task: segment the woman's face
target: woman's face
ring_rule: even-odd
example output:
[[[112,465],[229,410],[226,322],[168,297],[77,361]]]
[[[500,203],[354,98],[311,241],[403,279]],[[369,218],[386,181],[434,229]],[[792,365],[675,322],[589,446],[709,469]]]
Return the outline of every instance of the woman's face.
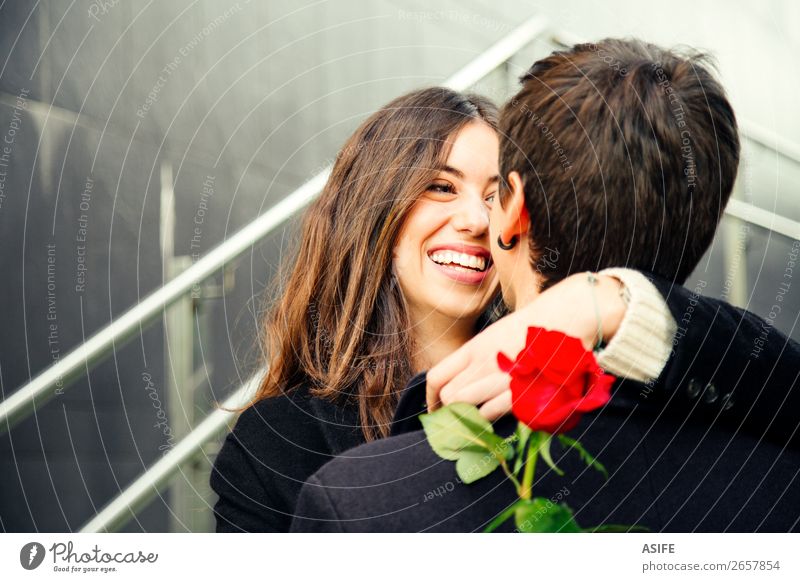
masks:
[[[426,317],[444,316],[453,320],[470,319],[474,322],[497,292],[497,276],[491,260],[489,238],[489,210],[498,189],[498,156],[499,142],[495,131],[481,120],[467,124],[457,133],[445,165],[411,209],[403,224],[394,255],[394,268],[411,312],[412,323],[418,324]]]

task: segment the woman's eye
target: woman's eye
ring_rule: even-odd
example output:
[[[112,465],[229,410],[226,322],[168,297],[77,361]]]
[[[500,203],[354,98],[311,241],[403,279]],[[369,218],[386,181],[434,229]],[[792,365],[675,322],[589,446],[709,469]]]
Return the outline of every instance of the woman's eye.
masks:
[[[496,192],[494,192],[490,194],[485,198],[485,202],[490,205],[494,202],[496,194]]]
[[[427,190],[432,192],[443,193],[453,193],[455,192],[454,188],[452,184],[444,183],[432,183]]]

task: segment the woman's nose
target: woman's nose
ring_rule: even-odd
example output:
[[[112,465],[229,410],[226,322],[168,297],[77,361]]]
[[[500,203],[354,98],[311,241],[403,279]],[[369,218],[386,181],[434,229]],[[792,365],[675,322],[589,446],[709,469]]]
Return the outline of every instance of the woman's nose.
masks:
[[[457,231],[467,232],[473,236],[481,236],[488,231],[489,221],[489,215],[488,210],[482,196],[466,196],[459,202],[459,206],[453,218],[453,224]]]

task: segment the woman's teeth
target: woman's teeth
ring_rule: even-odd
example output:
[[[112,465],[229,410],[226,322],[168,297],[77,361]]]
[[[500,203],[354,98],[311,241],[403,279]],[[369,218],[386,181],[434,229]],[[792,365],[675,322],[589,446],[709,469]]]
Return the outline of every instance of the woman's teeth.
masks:
[[[467,254],[448,251],[433,252],[429,257],[435,262],[442,265],[455,265],[483,272],[486,268],[487,260],[486,258]]]

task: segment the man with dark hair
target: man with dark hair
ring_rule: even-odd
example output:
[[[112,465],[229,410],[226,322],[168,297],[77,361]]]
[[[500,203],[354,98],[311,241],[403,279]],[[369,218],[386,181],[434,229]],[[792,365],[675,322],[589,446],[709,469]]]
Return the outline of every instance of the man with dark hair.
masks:
[[[293,531],[481,531],[517,498],[516,489],[500,470],[468,486],[459,481],[453,463],[439,458],[428,444],[417,417],[427,398],[430,407],[459,400],[479,404],[503,437],[514,430],[507,376],[496,368],[496,352],[514,355],[523,347],[527,326],[549,327],[551,311],[592,301],[593,288],[584,271],[598,270],[617,280],[621,296],[594,288],[599,319],[579,317],[563,331],[589,344],[602,343],[603,327],[627,308],[625,341],[641,346],[642,378],[658,378],[656,382],[617,381],[609,404],[585,416],[569,435],[580,440],[609,469],[609,480],[587,469],[573,448],[553,452],[565,476],[545,471],[533,485],[536,496],[566,501],[582,526],[616,523],[645,526],[654,531],[794,531],[800,519],[800,456],[796,450],[799,402],[800,346],[776,332],[756,357],[752,349],[763,322],[753,315],[680,287],[709,245],[733,186],[739,155],[738,133],[732,107],[700,57],[684,56],[636,41],[609,40],[577,46],[538,61],[522,79],[523,89],[506,105],[501,118],[501,173],[506,183],[491,213],[492,250],[506,303],[516,312],[492,326],[425,375],[417,376],[404,391],[389,438],[358,447],[325,465],[303,487],[293,524]],[[650,273],[650,281],[630,277],[611,267],[625,267]],[[642,290],[654,285],[664,301],[644,300]],[[603,357],[613,363],[613,350],[622,350],[611,339]],[[625,305],[626,287],[640,298]]]
[[[604,266],[628,266],[683,284],[710,244],[733,187],[739,160],[739,140],[734,114],[721,85],[712,77],[702,55],[681,56],[653,45],[612,39],[595,44],[583,44],[538,61],[522,78],[522,89],[505,106],[500,119],[500,175],[507,178],[512,171],[520,175],[530,216],[530,251],[535,264],[545,248],[556,249],[570,261],[542,262],[538,271],[546,281],[557,281],[572,273]],[[501,201],[510,194],[507,189],[500,192]]]

